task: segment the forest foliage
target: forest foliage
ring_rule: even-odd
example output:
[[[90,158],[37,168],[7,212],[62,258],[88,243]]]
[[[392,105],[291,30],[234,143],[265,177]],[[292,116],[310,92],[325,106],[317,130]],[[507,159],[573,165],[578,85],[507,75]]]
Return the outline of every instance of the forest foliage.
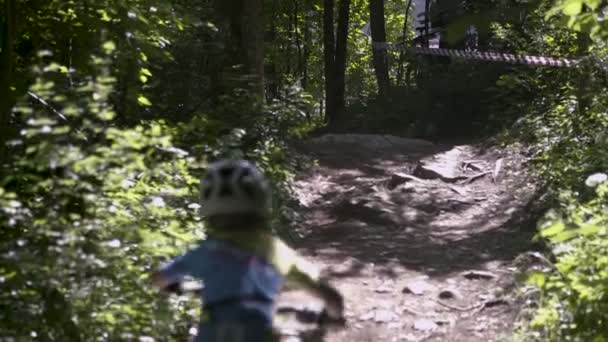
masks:
[[[529,321],[524,323],[523,340],[556,341],[608,341],[608,324],[606,313],[608,244],[606,238],[608,226],[608,183],[605,178],[608,171],[608,66],[606,58],[608,51],[605,41],[608,31],[603,17],[608,9],[604,2],[567,0],[548,4],[536,16],[537,25],[532,25],[532,37],[542,37],[543,47],[538,52],[548,54],[571,54],[581,59],[576,68],[561,72],[540,70],[528,74],[518,73],[502,76],[498,84],[517,100],[508,111],[529,113],[516,121],[514,128],[516,138],[532,145],[531,158],[540,178],[545,184],[551,210],[539,221],[539,239],[547,244],[549,256],[547,263],[530,274],[529,279],[534,306]]]
[[[290,174],[284,164],[283,142],[315,125],[313,97],[294,85],[285,72],[277,82],[281,93],[265,104],[250,83],[251,70],[238,70],[235,79],[224,75],[231,65],[240,65],[225,48],[247,48],[229,40],[222,24],[228,19],[205,0],[197,3],[144,1],[2,1],[2,47],[1,112],[0,235],[0,336],[62,341],[95,340],[128,340],[146,337],[182,339],[197,319],[196,303],[184,303],[160,296],[148,285],[148,273],[170,257],[204,237],[204,227],[198,216],[198,179],[207,162],[226,155],[244,155],[257,161],[274,180],[280,195]],[[282,63],[292,51],[288,47],[278,55]]]
[[[458,9],[433,13],[429,21],[440,29],[444,44],[461,49],[468,25],[475,24],[480,34],[477,49],[569,57],[589,56],[574,69],[529,68],[454,61],[372,50],[372,40],[417,44],[415,28],[421,24],[413,15],[412,1],[338,0],[167,1],[147,0],[95,1],[51,0],[0,0],[0,336],[61,341],[98,340],[183,339],[197,318],[197,304],[160,296],[148,286],[147,273],[206,234],[198,214],[198,179],[208,162],[223,156],[245,156],[256,161],[272,177],[277,193],[275,231],[286,234],[282,205],[289,195],[290,159],[286,150],[288,143],[326,125],[333,130],[378,130],[429,138],[496,132],[514,123],[519,139],[532,145],[537,169],[554,194],[555,209],[543,220],[541,237],[549,240],[555,267],[533,275],[530,280],[541,290],[540,307],[529,329],[530,336],[560,340],[606,341],[606,284],[608,188],[605,182],[591,188],[584,183],[588,176],[608,172],[608,103],[606,87],[606,3],[598,0],[531,1],[442,1],[433,8]]]

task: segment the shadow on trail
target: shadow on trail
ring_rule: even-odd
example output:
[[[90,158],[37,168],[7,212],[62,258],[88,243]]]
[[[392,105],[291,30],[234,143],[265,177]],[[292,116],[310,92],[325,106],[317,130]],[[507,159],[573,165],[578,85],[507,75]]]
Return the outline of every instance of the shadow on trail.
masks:
[[[312,229],[296,246],[305,253],[320,256],[334,264],[341,264],[354,258],[357,262],[350,265],[344,270],[330,275],[337,277],[355,277],[364,269],[364,265],[373,263],[377,271],[388,277],[397,277],[392,265],[398,265],[436,277],[446,276],[452,273],[477,268],[490,261],[500,261],[509,262],[522,253],[535,248],[531,240],[535,233],[535,222],[543,211],[536,206],[538,194],[530,194],[523,199],[510,194],[524,183],[505,188],[507,194],[502,196],[489,207],[478,208],[464,220],[447,221],[437,220],[437,216],[447,213],[457,218],[473,206],[483,206],[483,202],[464,202],[453,194],[451,198],[438,197],[437,193],[423,193],[405,189],[388,190],[382,202],[372,197],[362,199],[362,203],[349,202],[349,191],[336,187],[326,197],[343,197],[337,202],[329,200],[323,203],[318,203],[306,210],[321,213],[332,221]],[[398,152],[382,154],[382,158],[354,158],[352,154],[357,151],[340,154],[317,155],[321,167],[336,171],[334,176],[345,188],[351,179],[377,178],[365,186],[378,186],[378,177],[387,179],[395,171],[401,171],[424,157],[448,150],[452,147],[446,145],[413,153]],[[348,174],[344,170],[361,172]],[[478,187],[483,190],[483,181]],[[361,187],[362,183],[353,185]]]
[[[455,144],[433,144],[427,141],[416,139],[403,139],[412,143],[408,146],[404,146],[402,141],[397,140],[393,141],[389,138],[381,138],[384,136],[368,135],[361,135],[364,140],[366,136],[370,138],[368,144],[342,142],[329,140],[316,144],[297,143],[294,147],[298,150],[316,157],[322,166],[330,169],[357,170],[369,176],[378,176],[387,175],[387,167],[398,165],[408,165],[424,158],[452,149]]]
[[[298,246],[303,251],[328,258],[338,264],[350,258],[354,258],[361,262],[352,265],[348,270],[332,275],[338,277],[355,277],[363,268],[362,264],[372,263],[381,268],[386,264],[389,277],[392,273],[390,265],[399,264],[409,269],[419,271],[432,276],[441,276],[468,269],[474,269],[480,265],[490,261],[511,261],[520,254],[534,248],[531,240],[535,233],[534,223],[538,216],[530,216],[528,209],[524,207],[515,212],[509,220],[500,226],[481,232],[472,232],[483,222],[482,217],[476,222],[466,226],[452,227],[461,230],[470,230],[472,233],[467,237],[457,240],[442,239],[433,236],[428,228],[422,225],[415,228],[405,227],[380,227],[375,219],[371,226],[362,227],[348,222],[337,223],[322,227],[321,232],[305,238]]]

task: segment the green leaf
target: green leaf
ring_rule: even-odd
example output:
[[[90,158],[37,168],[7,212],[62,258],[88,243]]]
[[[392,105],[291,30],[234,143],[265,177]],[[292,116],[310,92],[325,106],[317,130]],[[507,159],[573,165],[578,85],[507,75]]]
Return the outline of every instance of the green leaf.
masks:
[[[577,230],[578,234],[585,236],[592,235],[599,233],[602,229],[602,228],[596,225],[587,225]]]
[[[159,125],[156,124],[152,126],[151,131],[151,135],[157,137],[162,135],[162,127]]]
[[[58,72],[66,74],[68,72],[68,68],[55,62],[53,62],[48,65],[48,66],[44,68],[44,71]]]
[[[600,6],[601,2],[601,0],[583,0],[583,1],[590,9],[595,10]]]
[[[567,23],[567,27],[575,31],[580,31],[581,27],[580,21],[578,20],[577,16],[570,16]],[[565,121],[564,124],[567,124]]]
[[[100,15],[101,17],[100,19],[107,22],[111,21],[111,17],[108,15],[107,11],[102,9],[97,11]]]
[[[560,243],[568,241],[578,236],[579,235],[577,231],[575,230],[564,230],[551,237],[550,238],[551,242],[556,243]]]
[[[560,222],[555,223],[550,226],[547,228],[541,230],[540,235],[543,237],[550,237],[555,235],[561,232],[565,229],[565,227],[564,223],[560,221]]]
[[[110,110],[105,110],[98,114],[98,115],[100,119],[105,121],[109,121],[115,118],[116,114],[114,111]]]
[[[97,79],[98,82],[105,84],[112,84],[116,82],[118,80],[114,77],[110,76],[99,76]]]
[[[149,69],[145,68],[142,68],[141,67],[139,75],[140,73],[139,79],[141,82],[142,83],[147,83],[149,77],[153,76]]]
[[[64,135],[70,132],[71,130],[72,129],[68,126],[59,126],[54,128],[52,134],[55,135]]]
[[[528,283],[540,288],[542,288],[546,282],[546,277],[544,274],[540,273],[533,273],[528,277],[527,281]]]
[[[143,95],[139,95],[137,99],[138,103],[143,106],[151,106],[152,104],[150,100],[148,99]]]
[[[13,278],[17,275],[17,272],[13,271],[14,272],[11,272],[7,274],[3,274],[2,276],[6,282],[7,279],[8,280],[12,279]]]
[[[562,8],[562,13],[569,16],[573,16],[577,15],[582,11],[583,1],[581,0],[568,0],[561,6]]]
[[[63,102],[67,100],[67,97],[65,95],[61,94],[57,95],[56,95],[52,98],[52,102],[53,101],[58,103]]]
[[[106,41],[102,46],[106,53],[110,53],[114,51],[116,48],[116,44],[112,41]]]
[[[54,125],[57,123],[56,120],[54,120],[47,118],[38,118],[36,119],[32,118],[27,121],[27,124],[31,126],[47,126]]]

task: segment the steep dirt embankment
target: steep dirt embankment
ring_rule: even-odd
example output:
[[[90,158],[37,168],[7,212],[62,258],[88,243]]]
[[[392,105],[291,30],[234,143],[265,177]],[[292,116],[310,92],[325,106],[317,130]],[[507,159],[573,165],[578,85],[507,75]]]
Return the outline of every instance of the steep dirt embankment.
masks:
[[[437,145],[426,141],[384,136],[356,135],[327,135],[304,142],[299,151],[318,160],[318,165],[301,172],[295,185],[299,204],[294,224],[300,238],[296,245],[301,252],[327,268],[335,282],[347,297],[349,328],[331,335],[330,341],[501,341],[509,339],[518,308],[506,294],[513,283],[513,259],[530,248],[530,239],[534,231],[524,220],[535,191],[525,168],[525,157],[515,149],[502,150],[472,145]]]

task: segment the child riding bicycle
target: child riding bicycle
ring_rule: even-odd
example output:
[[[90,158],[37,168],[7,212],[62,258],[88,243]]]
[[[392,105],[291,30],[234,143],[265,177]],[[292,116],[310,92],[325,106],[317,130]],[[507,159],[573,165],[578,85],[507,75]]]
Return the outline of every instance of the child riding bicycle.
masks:
[[[328,316],[338,319],[343,318],[343,298],[337,290],[321,277],[316,268],[298,255],[295,251],[273,235],[269,225],[271,191],[268,182],[259,170],[250,163],[242,160],[225,160],[211,164],[201,183],[201,214],[206,218],[208,238],[196,248],[175,259],[152,276],[153,284],[164,290],[168,290],[180,283],[185,275],[202,280],[204,284],[201,294],[203,302],[200,324],[196,341],[212,342],[218,341],[227,342],[272,341],[274,304],[286,280],[324,300]]]

